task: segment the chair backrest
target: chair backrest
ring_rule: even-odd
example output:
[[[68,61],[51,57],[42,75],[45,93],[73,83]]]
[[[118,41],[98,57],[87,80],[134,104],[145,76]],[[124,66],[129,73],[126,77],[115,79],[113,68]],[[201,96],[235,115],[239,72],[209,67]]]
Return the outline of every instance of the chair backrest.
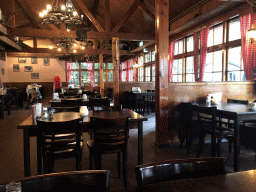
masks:
[[[207,158],[185,159],[170,160],[166,161],[153,163],[135,166],[135,170],[136,176],[138,186],[142,185],[147,184],[162,182],[182,179],[193,178],[197,177],[210,176],[220,174],[226,174],[226,158],[222,157],[215,157],[213,158]]]
[[[108,98],[89,98],[89,103],[90,107],[93,107],[91,108],[96,107],[104,107],[109,106],[109,103]]]
[[[77,107],[50,107],[51,111],[52,109],[54,113],[63,112],[79,112],[80,110],[80,106],[75,106]]]
[[[116,117],[110,118],[101,118],[91,117],[91,125],[93,130],[94,136],[94,146],[97,150],[102,151],[106,151],[117,150],[123,147],[127,146],[128,134],[128,117],[114,118]]]
[[[206,127],[209,129],[211,129],[211,131],[215,131],[217,123],[216,125],[216,114],[217,108],[215,107],[208,107],[196,106],[196,109],[198,121],[199,122],[201,126]]]
[[[60,191],[104,191],[109,189],[110,181],[110,170],[85,170],[83,171],[75,171],[58,173],[54,173],[34,176],[28,177],[22,180],[16,182],[21,182],[22,191],[33,191],[42,192],[49,191],[47,192]],[[5,185],[0,185],[0,191],[5,191]]]
[[[70,107],[81,106],[81,99],[77,98],[72,98],[74,99],[61,99],[61,104],[67,106],[65,107]]]
[[[43,159],[45,163],[44,172],[46,173],[50,172],[48,161],[49,158],[58,155],[56,156],[67,155],[72,155],[72,157],[76,157],[80,156],[80,145],[82,133],[81,127],[82,117],[77,119],[66,121],[51,121],[37,120],[37,126],[41,131],[38,136],[42,150]]]
[[[247,100],[241,100],[231,99],[227,99],[227,103],[235,103],[248,105],[249,103],[249,101]]]

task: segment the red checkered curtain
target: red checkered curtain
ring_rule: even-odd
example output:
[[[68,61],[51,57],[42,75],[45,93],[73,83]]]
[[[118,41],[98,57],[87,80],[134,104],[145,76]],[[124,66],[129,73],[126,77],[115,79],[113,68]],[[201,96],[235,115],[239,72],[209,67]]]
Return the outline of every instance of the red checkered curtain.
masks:
[[[128,83],[129,81],[129,76],[130,64],[130,60],[127,60],[126,63],[126,79]]]
[[[194,46],[194,75],[195,81],[198,81],[198,57],[199,53],[198,50],[199,46],[198,42],[199,34],[200,33],[196,32],[193,34]]]
[[[92,62],[87,62],[88,69],[90,77],[91,83],[91,87],[95,87],[94,80],[94,74],[93,67],[94,63]]]
[[[206,28],[200,31],[200,68],[198,81],[203,81],[204,74],[205,70],[206,62],[207,48],[208,36],[209,32],[209,28]]]
[[[133,68],[133,73],[134,81],[137,81],[137,75],[136,70],[137,69]],[[137,63],[136,62],[136,58],[133,59],[133,64]]]
[[[172,41],[169,46],[168,54],[169,58],[169,80],[171,83],[172,79],[172,72],[173,68],[174,56],[175,42],[176,41]]]
[[[66,82],[69,83],[70,78],[71,74],[72,62],[71,61],[67,61],[66,64]]]
[[[246,80],[251,80],[252,78],[252,71],[256,66],[256,43],[251,43],[249,38],[246,32],[253,26],[251,25],[256,23],[256,14],[254,13],[252,13],[244,16],[242,16],[240,18],[241,36],[242,55],[243,58],[244,72],[246,76]]]

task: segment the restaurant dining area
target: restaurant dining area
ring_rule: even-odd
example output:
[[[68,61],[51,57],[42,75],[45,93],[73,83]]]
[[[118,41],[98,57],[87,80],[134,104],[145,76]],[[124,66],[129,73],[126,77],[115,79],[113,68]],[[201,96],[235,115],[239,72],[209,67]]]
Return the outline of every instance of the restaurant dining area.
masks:
[[[58,0],[2,0],[0,4],[0,192],[55,191],[146,191],[256,191],[256,79],[256,0],[250,0],[163,0]]]

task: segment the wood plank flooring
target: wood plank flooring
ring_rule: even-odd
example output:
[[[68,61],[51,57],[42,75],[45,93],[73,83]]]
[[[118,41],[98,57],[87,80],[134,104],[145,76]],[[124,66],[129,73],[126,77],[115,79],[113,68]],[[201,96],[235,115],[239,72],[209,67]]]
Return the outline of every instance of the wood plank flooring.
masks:
[[[0,120],[0,184],[7,183],[17,180],[24,177],[23,160],[23,135],[22,130],[17,130],[17,126],[25,119],[31,115],[31,107],[29,110],[12,108],[10,117],[5,111],[5,118]],[[163,161],[168,159],[187,158],[185,149],[178,149],[179,144],[174,142],[169,148],[158,148],[155,144],[155,114],[152,113],[147,115],[148,121],[144,122],[144,163]],[[134,169],[137,164],[137,129],[130,130],[130,134],[128,148],[128,186],[136,186],[136,179]],[[111,188],[120,188],[124,187],[122,178],[117,178],[117,166],[116,155],[103,155],[103,169],[107,169],[111,171]],[[254,159],[254,150],[246,149],[241,150],[241,170],[245,170],[256,169],[256,163]],[[75,159],[66,159],[64,160],[57,160],[55,164],[55,172],[71,171],[75,170]],[[36,148],[36,143],[35,138],[32,138],[31,143],[31,155],[32,175],[37,175]],[[89,161],[88,150],[86,144],[86,142],[89,138],[85,132],[84,137],[84,145],[82,161],[82,169],[86,170],[89,169]],[[228,146],[224,144],[223,151],[223,156],[227,157],[228,172],[233,172],[233,154],[228,152]],[[38,102],[44,103],[43,106],[49,106],[48,102],[51,98],[48,97]],[[196,152],[196,146],[194,146],[189,157],[194,159]],[[208,157],[210,156],[210,151],[207,145],[203,155],[203,156]]]

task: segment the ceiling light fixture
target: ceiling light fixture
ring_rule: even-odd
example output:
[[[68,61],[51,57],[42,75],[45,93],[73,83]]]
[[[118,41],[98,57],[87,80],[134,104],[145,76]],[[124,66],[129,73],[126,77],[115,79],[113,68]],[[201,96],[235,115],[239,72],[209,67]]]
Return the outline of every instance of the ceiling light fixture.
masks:
[[[71,1],[72,0],[66,0],[66,5],[61,5],[60,9],[58,6],[58,0],[53,0],[52,7],[51,5],[47,5],[46,10],[42,11],[39,15],[42,19],[42,24],[59,24],[63,23],[76,25],[78,24],[82,24],[84,23],[83,18],[84,17],[82,14],[80,18]]]

